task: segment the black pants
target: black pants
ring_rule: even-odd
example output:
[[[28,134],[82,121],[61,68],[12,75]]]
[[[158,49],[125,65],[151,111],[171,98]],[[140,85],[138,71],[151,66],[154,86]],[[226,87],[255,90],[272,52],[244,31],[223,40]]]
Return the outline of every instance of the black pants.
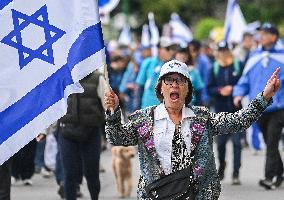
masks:
[[[10,161],[6,161],[5,163],[0,166],[0,200],[10,200],[10,196],[11,178],[11,165]]]
[[[282,175],[284,171],[283,164],[279,150],[279,142],[281,138],[281,133],[284,126],[284,110],[279,110],[277,111],[266,113],[265,112],[257,122],[258,125],[263,134],[264,140],[266,144],[267,148],[266,156],[265,171],[265,176],[267,179],[271,179],[276,176],[282,176]]]
[[[81,131],[88,132],[90,136],[87,141],[81,142],[76,142],[69,139],[64,138],[61,132],[66,131],[67,126],[64,128],[60,128],[58,136],[58,141],[60,146],[60,150],[64,175],[64,187],[66,196],[66,200],[76,200],[76,188],[78,185],[78,178],[82,172],[80,171],[83,167],[83,173],[87,181],[87,183],[90,194],[92,200],[98,200],[100,189],[99,170],[99,166],[101,147],[101,136],[100,129],[96,127],[81,127]],[[71,124],[68,128],[72,128]]]
[[[23,180],[27,179],[31,179],[32,175],[33,176],[35,168],[34,164],[34,160],[36,151],[36,147],[37,143],[35,139],[34,139],[25,146],[14,155],[12,159],[12,175],[14,178]]]

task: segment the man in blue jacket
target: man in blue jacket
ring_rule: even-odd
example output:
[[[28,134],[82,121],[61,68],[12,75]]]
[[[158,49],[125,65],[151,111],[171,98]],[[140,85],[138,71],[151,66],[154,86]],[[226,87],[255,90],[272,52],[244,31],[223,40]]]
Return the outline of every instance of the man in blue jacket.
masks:
[[[277,67],[284,68],[284,48],[282,43],[278,40],[279,36],[279,32],[276,27],[269,23],[265,23],[259,28],[260,38],[260,46],[253,52],[251,54],[243,72],[242,76],[235,87],[233,93],[235,106],[239,106],[242,98],[246,95],[248,95],[251,101],[258,93],[262,92],[262,89],[265,85],[267,79],[270,75]],[[282,129],[284,126],[284,70],[280,70],[279,76],[281,83],[281,87],[279,91],[273,99],[273,103],[264,113],[257,123],[260,128],[267,147],[265,169],[265,179],[259,181],[259,185],[267,189],[273,189],[280,186],[283,180],[282,176],[284,171],[283,164],[280,153],[278,149]]]

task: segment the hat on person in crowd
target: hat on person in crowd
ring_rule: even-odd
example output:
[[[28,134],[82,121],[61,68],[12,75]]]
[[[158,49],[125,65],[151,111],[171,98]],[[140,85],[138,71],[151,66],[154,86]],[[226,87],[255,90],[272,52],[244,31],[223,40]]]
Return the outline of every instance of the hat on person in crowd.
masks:
[[[217,47],[216,50],[219,51],[227,51],[225,50],[229,51],[230,49],[230,48],[229,44],[225,41],[220,41],[222,42],[217,43]]]
[[[165,48],[169,48],[175,45],[175,44],[171,38],[166,36],[162,36],[160,39],[158,46],[158,47]]]
[[[270,23],[266,22],[267,23],[263,23],[258,29],[257,27],[257,30],[261,30],[268,33],[279,36],[279,32],[277,28],[277,27]]]
[[[188,79],[189,81],[190,79],[189,74],[189,70],[188,66],[184,63],[177,60],[172,60],[170,61],[165,63],[161,68],[160,75],[159,74],[159,79],[165,75],[171,73],[178,73],[182,75]]]

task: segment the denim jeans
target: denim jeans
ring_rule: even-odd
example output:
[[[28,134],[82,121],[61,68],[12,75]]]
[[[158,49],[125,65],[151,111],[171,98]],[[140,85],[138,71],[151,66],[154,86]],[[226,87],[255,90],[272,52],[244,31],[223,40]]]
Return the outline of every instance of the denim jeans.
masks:
[[[232,139],[233,145],[233,152],[234,156],[233,163],[233,175],[234,175],[238,176],[240,167],[241,167],[241,152],[242,148],[241,143],[241,134],[244,134],[242,133],[236,133],[232,134],[225,134],[217,136],[218,157],[221,166],[224,162],[225,164],[226,148],[226,144],[229,139]]]
[[[59,132],[58,139],[60,147],[60,151],[62,162],[64,177],[64,187],[66,196],[66,200],[76,200],[76,189],[78,185],[78,178],[83,171],[83,175],[85,176],[90,194],[92,200],[98,200],[100,189],[99,170],[99,166],[101,146],[101,136],[99,128],[95,127],[80,127],[82,131],[90,132],[90,136],[88,140],[83,142],[77,142],[64,138],[60,132],[66,130],[63,126]],[[73,125],[68,124],[68,128],[72,128]]]
[[[56,155],[56,160],[55,173],[56,181],[58,185],[62,185],[64,182],[64,175],[62,163],[61,154],[60,145],[58,145],[58,151]],[[81,168],[77,171],[79,171],[77,181],[77,182],[79,186],[82,182],[83,177],[82,164],[81,162],[77,163],[81,166],[78,167]],[[57,141],[58,143],[58,140]]]
[[[44,163],[44,154],[46,142],[46,140],[44,140],[37,143],[37,144],[34,162],[36,171],[39,170],[41,170],[43,168],[45,164]]]

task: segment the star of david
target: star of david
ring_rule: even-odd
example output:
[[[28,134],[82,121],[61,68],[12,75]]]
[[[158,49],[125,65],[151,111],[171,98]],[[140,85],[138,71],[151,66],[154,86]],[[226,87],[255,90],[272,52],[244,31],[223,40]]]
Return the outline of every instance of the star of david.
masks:
[[[16,10],[12,9],[12,16],[13,20],[14,28],[10,33],[1,40],[1,42],[14,48],[18,49],[19,59],[19,64],[21,70],[24,67],[34,59],[36,58],[44,61],[54,65],[54,61],[52,45],[63,36],[66,32],[54,26],[49,23],[48,14],[46,4],[38,10],[33,14],[29,16]],[[35,50],[32,49],[23,45],[21,31],[31,24],[33,24],[40,27],[44,29],[45,38],[45,42]],[[22,20],[20,23],[20,19]]]

